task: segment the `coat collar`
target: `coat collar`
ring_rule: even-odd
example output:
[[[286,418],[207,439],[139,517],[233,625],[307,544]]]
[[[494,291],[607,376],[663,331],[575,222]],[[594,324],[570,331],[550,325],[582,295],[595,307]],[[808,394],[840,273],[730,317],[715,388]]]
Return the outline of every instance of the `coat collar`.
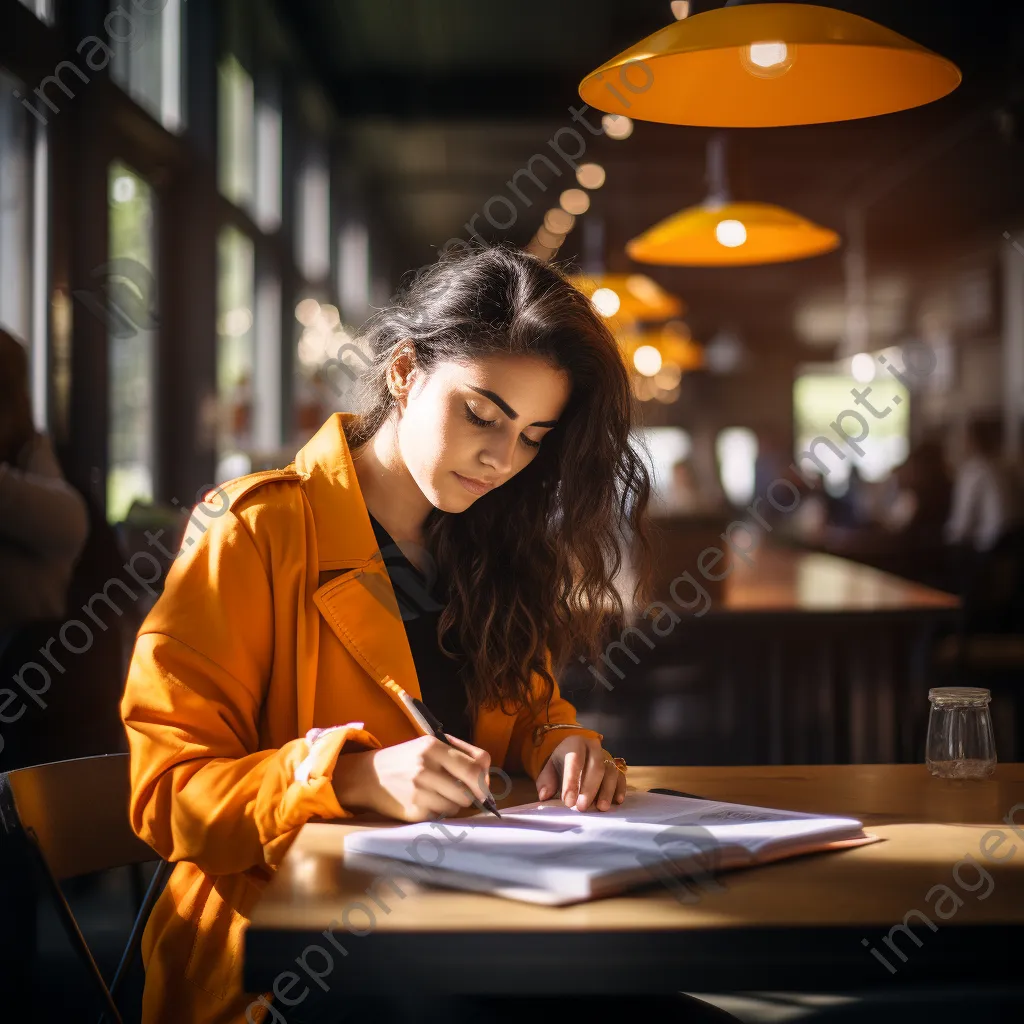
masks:
[[[353,413],[334,413],[297,455],[295,461],[313,516],[321,578],[333,569],[331,577],[314,592],[314,600],[329,627],[371,678],[395,697],[394,683],[414,698],[422,695],[399,606],[376,541],[344,431],[345,425],[355,417]]]
[[[353,567],[374,559],[378,548],[354,466],[344,429],[356,416],[352,413],[334,413],[295,457],[295,466],[304,481],[304,489],[312,509],[317,540],[319,569],[324,570]]]

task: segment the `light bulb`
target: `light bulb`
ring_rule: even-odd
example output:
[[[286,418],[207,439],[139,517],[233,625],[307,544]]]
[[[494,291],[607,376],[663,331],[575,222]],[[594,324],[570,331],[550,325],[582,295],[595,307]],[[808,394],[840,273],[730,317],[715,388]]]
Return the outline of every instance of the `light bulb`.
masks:
[[[572,188],[562,192],[560,196],[560,205],[563,210],[572,215],[576,216],[584,214],[590,208],[590,198],[582,189]]]
[[[552,208],[546,212],[543,223],[545,228],[549,231],[555,234],[565,235],[571,230],[575,222],[575,217],[571,214],[560,208]]]
[[[580,166],[576,173],[576,177],[579,184],[584,187],[590,189],[595,189],[599,188],[604,184],[606,177],[605,171],[599,164],[593,163],[588,163]]]
[[[737,247],[745,243],[747,236],[746,228],[741,221],[733,219],[725,219],[717,223],[715,230],[716,237],[719,243],[727,247]]]
[[[114,179],[112,186],[112,194],[114,201],[120,203],[126,203],[135,198],[137,190],[135,181],[131,176],[123,175]]]
[[[851,360],[851,373],[855,380],[861,383],[869,383],[875,378],[875,363],[870,354],[862,352],[853,356]]]
[[[558,248],[563,242],[565,237],[563,233],[555,232],[550,230],[545,226],[541,226],[536,233],[537,241],[546,248],[554,250]]]
[[[597,288],[591,298],[591,302],[600,314],[606,318],[614,316],[619,310],[621,303],[619,296],[615,291],[609,288]]]
[[[788,58],[788,48],[784,42],[761,42],[750,44],[749,53],[751,62],[759,67],[770,68],[783,64]]]
[[[306,327],[312,326],[317,320],[320,314],[320,304],[315,298],[305,298],[297,304],[295,312],[296,319]]]
[[[742,64],[749,73],[760,78],[774,78],[786,73],[792,67],[797,46],[778,40],[754,42],[740,49]]]
[[[606,135],[610,138],[617,140],[623,140],[627,138],[632,134],[633,128],[633,122],[628,116],[619,114],[611,114],[609,113],[602,116],[602,126]]]
[[[638,372],[646,377],[654,377],[662,367],[662,357],[658,349],[650,345],[642,345],[636,349],[633,355],[634,366]]]

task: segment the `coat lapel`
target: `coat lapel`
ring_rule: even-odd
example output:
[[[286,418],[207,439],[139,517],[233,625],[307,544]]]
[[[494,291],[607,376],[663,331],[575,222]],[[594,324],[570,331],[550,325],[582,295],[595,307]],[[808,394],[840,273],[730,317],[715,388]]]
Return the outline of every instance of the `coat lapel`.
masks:
[[[312,598],[328,626],[373,681],[384,688],[406,714],[404,706],[385,685],[392,679],[414,698],[422,696],[399,606],[376,542],[344,432],[344,425],[354,414],[336,412],[296,456],[296,469],[301,475],[314,522],[320,585]],[[305,730],[311,726],[315,694],[300,695],[300,726]],[[415,733],[419,730],[409,718]]]
[[[330,628],[357,661],[376,683],[384,687],[389,679],[393,680],[412,696],[419,698],[421,694],[415,667],[398,604],[390,580],[381,560],[375,559],[360,567],[344,571],[316,591],[313,599]]]

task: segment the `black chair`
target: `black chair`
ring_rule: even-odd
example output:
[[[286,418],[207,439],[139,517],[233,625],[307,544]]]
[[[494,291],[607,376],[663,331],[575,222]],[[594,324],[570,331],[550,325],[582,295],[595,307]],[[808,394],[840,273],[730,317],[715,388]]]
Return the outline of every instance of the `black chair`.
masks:
[[[1024,563],[1024,529],[1018,528],[1005,534],[991,550],[984,553],[961,551],[960,584],[963,606],[959,630],[939,643],[936,653],[936,667],[945,682],[988,687],[993,693],[993,714],[998,740],[1003,718],[1007,720],[1008,743],[997,743],[1001,759],[1018,759],[1024,749]]]
[[[134,961],[149,914],[174,865],[160,859],[131,829],[128,812],[130,787],[128,754],[114,754],[50,763],[0,774],[0,851],[6,851],[9,862],[30,864],[37,872],[56,909],[69,941],[92,979],[105,1010],[98,1019],[122,1023],[116,1003],[117,994]],[[60,885],[63,880],[120,867],[160,861],[143,898],[114,978],[108,987],[83,936]]]

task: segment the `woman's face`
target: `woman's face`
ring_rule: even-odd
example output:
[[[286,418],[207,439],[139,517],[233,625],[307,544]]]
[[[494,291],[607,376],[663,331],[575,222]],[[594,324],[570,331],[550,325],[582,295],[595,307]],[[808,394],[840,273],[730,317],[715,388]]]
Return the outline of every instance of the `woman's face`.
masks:
[[[426,377],[415,367],[406,379],[410,386],[398,424],[398,445],[407,469],[427,499],[439,510],[456,513],[465,511],[483,494],[500,486],[524,469],[534,458],[566,406],[571,393],[569,375],[538,356],[493,355],[466,363],[442,362]]]

